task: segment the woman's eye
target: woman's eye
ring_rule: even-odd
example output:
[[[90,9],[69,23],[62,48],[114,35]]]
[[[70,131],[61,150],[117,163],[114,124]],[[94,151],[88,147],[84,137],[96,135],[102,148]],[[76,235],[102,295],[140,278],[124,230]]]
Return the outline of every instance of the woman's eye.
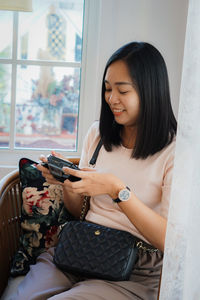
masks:
[[[120,94],[127,94],[129,92],[127,91],[119,91]]]
[[[111,89],[107,88],[106,90],[105,88],[105,92],[111,92]]]

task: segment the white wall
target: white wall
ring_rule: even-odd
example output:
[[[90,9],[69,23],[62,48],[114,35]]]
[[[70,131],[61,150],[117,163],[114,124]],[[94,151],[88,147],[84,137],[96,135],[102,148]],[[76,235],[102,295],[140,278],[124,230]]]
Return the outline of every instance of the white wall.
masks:
[[[101,79],[105,63],[114,50],[115,50],[125,43],[136,40],[137,41],[145,41],[151,43],[158,48],[164,57],[168,69],[173,107],[176,117],[178,112],[179,92],[180,86],[185,34],[187,16],[188,0],[101,0],[101,13],[100,26],[98,68],[99,79]],[[99,105],[97,105],[96,112],[96,116],[98,116],[99,109]]]

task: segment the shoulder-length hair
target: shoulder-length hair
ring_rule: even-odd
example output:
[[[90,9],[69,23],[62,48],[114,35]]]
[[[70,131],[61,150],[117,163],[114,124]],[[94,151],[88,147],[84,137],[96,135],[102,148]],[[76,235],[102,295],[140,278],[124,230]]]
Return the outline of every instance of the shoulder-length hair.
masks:
[[[109,106],[105,100],[105,78],[108,67],[117,60],[122,60],[126,65],[133,83],[138,93],[140,101],[140,109],[137,127],[137,133],[135,145],[131,157],[144,159],[151,155],[152,155],[163,149],[166,145],[170,144],[176,134],[177,127],[177,123],[172,109],[170,96],[168,76],[166,65],[162,56],[156,48],[148,43],[140,42],[133,42],[123,46],[119,49],[111,56],[106,65],[103,77],[102,88],[102,98],[99,129],[100,129],[100,135],[106,150],[111,152],[113,146],[120,146],[122,143],[122,138],[121,136],[123,125],[116,123],[112,112]]]

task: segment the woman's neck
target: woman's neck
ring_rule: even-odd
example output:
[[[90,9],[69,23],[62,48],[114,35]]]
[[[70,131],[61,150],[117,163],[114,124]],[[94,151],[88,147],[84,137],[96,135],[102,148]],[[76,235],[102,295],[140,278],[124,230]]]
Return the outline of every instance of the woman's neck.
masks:
[[[136,128],[134,127],[124,127],[122,131],[122,136],[121,134],[122,140],[122,144],[125,148],[132,149],[133,149],[135,145],[136,135]]]

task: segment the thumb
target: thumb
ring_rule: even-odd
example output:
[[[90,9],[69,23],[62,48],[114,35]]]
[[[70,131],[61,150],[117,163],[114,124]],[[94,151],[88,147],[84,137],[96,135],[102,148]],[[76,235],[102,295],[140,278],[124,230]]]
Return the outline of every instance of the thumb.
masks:
[[[67,160],[66,157],[65,157],[61,154],[55,151],[51,151],[51,153],[52,155],[62,159]]]
[[[81,171],[92,171],[90,172],[94,171],[98,171],[94,168],[84,167],[86,168],[81,168]]]

